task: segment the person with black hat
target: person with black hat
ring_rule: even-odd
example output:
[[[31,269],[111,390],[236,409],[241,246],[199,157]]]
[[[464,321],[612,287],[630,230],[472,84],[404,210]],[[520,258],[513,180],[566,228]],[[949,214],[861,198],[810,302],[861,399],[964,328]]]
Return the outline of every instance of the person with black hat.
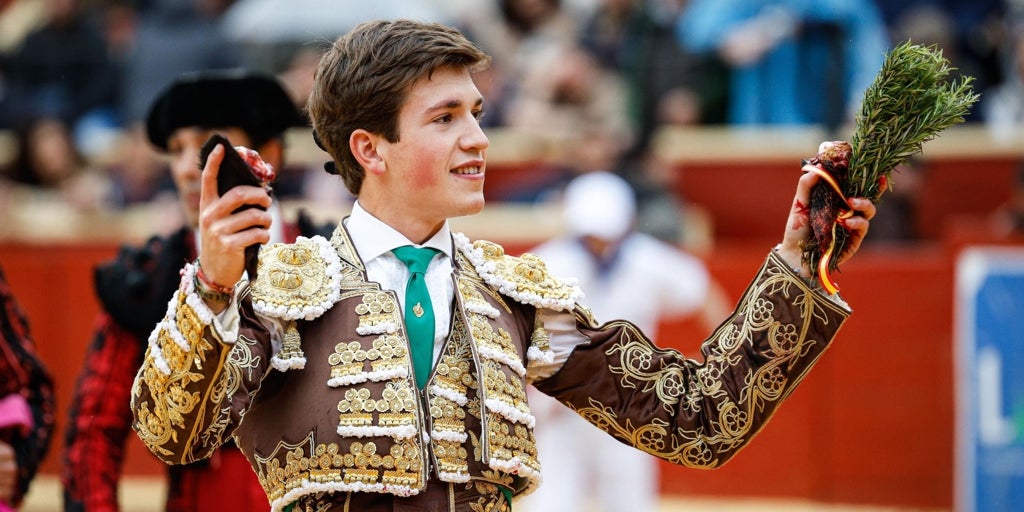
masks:
[[[168,236],[153,236],[141,247],[123,247],[116,259],[95,269],[96,290],[103,308],[72,399],[63,458],[64,509],[68,511],[118,510],[118,487],[132,415],[128,406],[131,383],[141,364],[151,328],[162,317],[178,283],[180,266],[197,255],[201,169],[200,148],[213,133],[223,135],[234,145],[256,149],[265,162],[279,170],[284,162],[284,131],[307,123],[275,77],[243,69],[183,73],[155,99],[145,121],[149,142],[169,156],[169,164],[186,224]],[[165,507],[169,511],[217,510],[247,512],[267,509],[267,499],[250,467],[234,446],[226,446],[213,455],[210,461],[189,465],[168,467],[169,485]],[[301,214],[298,223],[282,223],[275,203],[270,209],[280,227],[271,238],[280,241],[294,240],[297,235],[313,236],[318,229]]]
[[[636,325],[619,319],[600,324],[583,301],[579,285],[553,275],[535,255],[511,256],[498,244],[452,232],[448,219],[478,213],[483,207],[488,139],[480,123],[485,103],[472,74],[486,66],[490,57],[453,27],[410,20],[376,20],[363,23],[335,41],[319,63],[307,107],[317,138],[357,202],[329,239],[318,236],[261,248],[256,279],[245,270],[248,246],[269,241],[273,219],[248,205],[267,206],[271,199],[261,187],[236,187],[221,196],[216,183],[225,151],[215,149],[206,163],[200,196],[202,249],[197,259],[182,268],[181,279],[163,319],[156,323],[132,392],[133,429],[154,454],[171,465],[203,460],[225,442],[235,441],[257,473],[275,512],[510,511],[514,497],[527,495],[541,483],[533,416],[525,393],[529,384],[562,402],[618,440],[673,463],[696,468],[718,468],[750,442],[823,353],[851,312],[841,297],[816,289],[799,247],[810,234],[806,204],[818,175],[808,172],[800,178],[780,244],[770,250],[736,309],[703,344],[701,361],[656,346]],[[850,208],[861,215],[844,220],[853,242],[844,258],[856,251],[876,210],[869,199],[850,198]]]

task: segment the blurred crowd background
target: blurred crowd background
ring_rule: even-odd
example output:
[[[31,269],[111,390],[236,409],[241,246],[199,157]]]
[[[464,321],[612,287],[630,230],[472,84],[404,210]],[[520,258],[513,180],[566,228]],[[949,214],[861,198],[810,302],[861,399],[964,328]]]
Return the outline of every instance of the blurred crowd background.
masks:
[[[666,196],[668,175],[651,156],[651,136],[665,126],[819,126],[832,133],[851,122],[861,93],[878,71],[886,49],[901,41],[938,45],[960,73],[971,76],[982,98],[967,121],[1006,130],[1024,121],[1024,0],[439,0],[358,2],[317,0],[0,0],[0,211],[41,202],[80,212],[118,212],[138,204],[165,205],[174,216],[173,188],[165,166],[145,141],[140,125],[151,99],[179,73],[197,69],[251,67],[278,75],[298,105],[304,104],[320,52],[335,38],[362,20],[380,17],[410,17],[457,25],[495,57],[491,68],[477,78],[486,99],[486,128],[522,131],[559,141],[560,151],[543,159],[544,171],[511,182],[489,198],[493,201],[536,202],[582,171],[612,169],[628,178],[638,191],[646,215],[653,220],[681,198]],[[280,199],[301,198],[336,205],[350,199],[339,182],[329,182],[318,161],[294,157],[276,190]],[[654,220],[643,224],[664,238],[674,238],[674,219],[663,225]]]

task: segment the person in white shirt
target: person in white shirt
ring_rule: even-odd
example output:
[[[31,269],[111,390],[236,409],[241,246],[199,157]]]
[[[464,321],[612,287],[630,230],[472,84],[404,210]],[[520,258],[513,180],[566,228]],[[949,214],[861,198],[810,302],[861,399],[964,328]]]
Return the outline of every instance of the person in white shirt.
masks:
[[[708,333],[726,316],[731,305],[700,259],[676,247],[637,230],[635,192],[625,180],[609,171],[583,173],[568,184],[561,199],[564,234],[529,250],[545,261],[552,274],[578,280],[587,304],[598,319],[623,319],[632,322],[657,343],[660,321],[697,317]],[[658,460],[614,439],[547,395],[531,392],[529,404],[537,417],[536,435],[545,485],[522,501],[523,510],[530,512],[571,512],[575,510],[654,512],[658,506]]]

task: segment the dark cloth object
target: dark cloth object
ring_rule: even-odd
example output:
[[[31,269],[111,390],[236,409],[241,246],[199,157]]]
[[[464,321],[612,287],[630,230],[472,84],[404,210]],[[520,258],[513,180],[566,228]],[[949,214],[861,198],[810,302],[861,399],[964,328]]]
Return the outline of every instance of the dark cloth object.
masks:
[[[203,169],[211,152],[219,145],[224,147],[224,155],[217,174],[218,195],[222,196],[235,186],[244,185],[261,187],[265,185],[262,180],[237,152],[226,138],[218,134],[213,134],[201,148],[199,167]],[[245,270],[252,280],[257,279],[257,260],[260,246],[257,242],[245,248]],[[244,205],[235,210],[235,212],[250,208],[266,209],[255,205]]]
[[[152,237],[141,247],[122,247],[115,260],[97,267],[94,273],[96,291],[105,311],[109,313],[116,323],[145,341],[154,327],[163,318],[168,302],[177,288],[179,280],[179,272],[194,251],[189,229],[183,228],[166,238]]]
[[[0,428],[0,439],[14,448],[17,465],[16,483],[11,501],[15,508],[20,504],[49,447],[54,423],[55,401],[51,374],[36,354],[26,318],[7,283],[4,272],[0,268],[0,377],[0,398],[13,394],[21,395],[29,406],[34,424],[27,435],[14,428]]]
[[[305,126],[306,122],[290,98],[276,79],[271,76],[242,69],[191,72],[181,75],[158,96],[149,112],[146,122],[147,132],[150,142],[163,150],[167,150],[167,141],[174,130],[187,126],[200,126],[209,128],[236,127],[243,129],[257,146],[292,127]]]
[[[221,162],[217,178],[218,194],[222,196],[235,186],[245,185],[254,186],[263,186],[263,181],[243,159],[226,138],[218,134],[212,134],[200,150],[200,169],[204,168],[210,153],[219,145],[223,146],[225,152]],[[235,210],[236,212],[249,207],[258,207],[254,205],[247,205]]]

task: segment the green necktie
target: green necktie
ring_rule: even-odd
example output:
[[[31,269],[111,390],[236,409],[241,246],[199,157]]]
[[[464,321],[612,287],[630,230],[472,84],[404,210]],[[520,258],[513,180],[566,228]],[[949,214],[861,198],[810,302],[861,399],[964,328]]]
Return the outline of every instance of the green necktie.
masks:
[[[392,251],[407,268],[409,273],[406,289],[404,313],[405,323],[410,345],[417,386],[422,389],[427,381],[432,365],[435,323],[433,310],[428,290],[425,281],[425,273],[427,268],[437,251],[430,248],[416,248],[412,246],[402,246]]]

